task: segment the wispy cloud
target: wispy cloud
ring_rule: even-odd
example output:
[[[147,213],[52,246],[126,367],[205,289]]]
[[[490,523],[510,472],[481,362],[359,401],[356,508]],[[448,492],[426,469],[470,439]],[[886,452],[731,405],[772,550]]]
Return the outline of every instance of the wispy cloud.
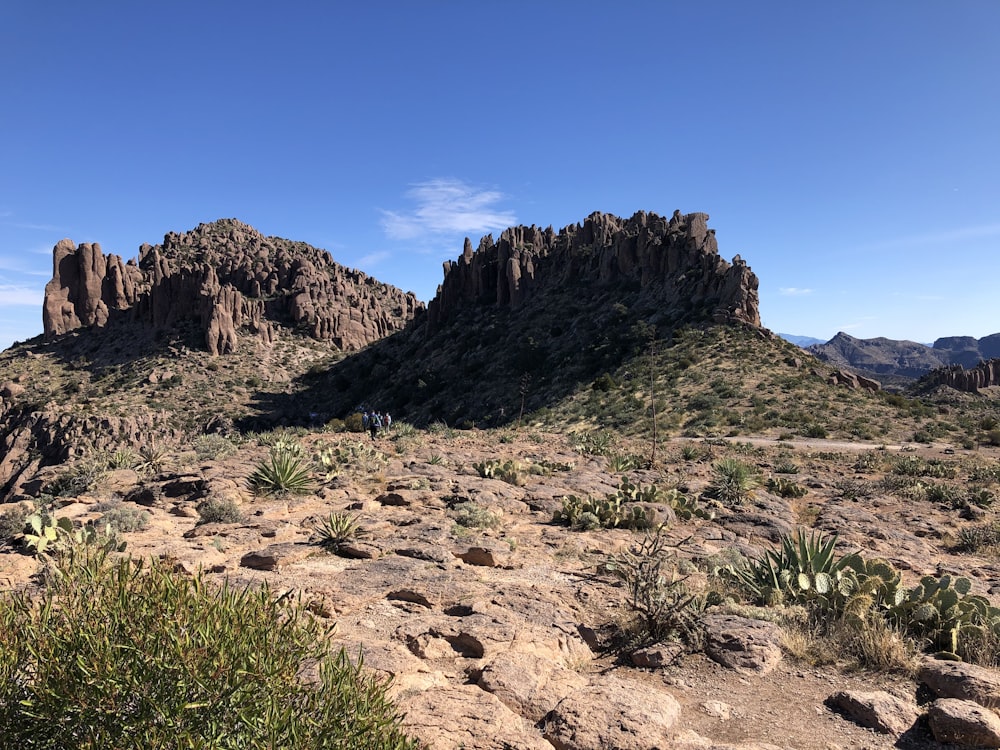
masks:
[[[517,222],[513,211],[500,209],[497,205],[507,197],[497,190],[474,187],[458,179],[435,179],[413,185],[406,193],[406,197],[416,203],[416,207],[409,212],[383,211],[382,226],[387,235],[394,239],[410,239],[426,234],[482,234],[512,226]]]
[[[905,236],[865,245],[865,249],[890,249],[926,245],[947,245],[961,242],[1000,236],[1000,224],[983,225],[957,228],[944,231]]]
[[[779,288],[779,293],[784,296],[806,296],[812,294],[813,290],[809,288],[785,287]]]
[[[11,306],[40,306],[44,298],[44,291],[39,288],[34,288],[22,286],[8,285],[0,285],[0,306],[10,305]]]
[[[358,267],[363,268],[368,268],[378,265],[392,256],[388,251],[377,251],[363,256],[356,261]]]

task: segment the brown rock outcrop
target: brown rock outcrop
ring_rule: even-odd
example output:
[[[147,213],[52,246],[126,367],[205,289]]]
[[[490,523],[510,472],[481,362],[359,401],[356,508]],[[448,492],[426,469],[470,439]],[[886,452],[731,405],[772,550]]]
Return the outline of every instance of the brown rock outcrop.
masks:
[[[940,385],[946,385],[961,391],[973,393],[978,393],[980,389],[992,386],[1000,385],[1000,358],[993,358],[982,362],[970,369],[966,369],[960,365],[954,365],[932,371],[921,381],[931,386]]]
[[[335,263],[328,253],[305,244],[264,236],[248,225],[229,219],[201,225],[187,234],[168,233],[160,246],[142,245],[138,260],[125,263],[116,255],[105,256],[97,244],[83,244],[75,248],[68,238],[55,245],[53,277],[46,287],[43,315],[44,334],[50,338],[81,327],[106,325],[115,315],[158,328],[168,328],[185,319],[195,319],[205,334],[206,346],[214,355],[234,351],[241,333],[254,335],[267,344],[273,339],[275,325],[293,327],[343,350],[356,350],[402,327],[423,308],[415,296]]]
[[[490,234],[483,238],[475,252],[467,238],[460,258],[444,263],[444,279],[428,309],[429,332],[436,330],[459,308],[475,302],[518,308],[529,298],[551,287],[587,284],[631,283],[682,312],[700,308],[718,322],[740,322],[759,327],[758,279],[738,255],[731,264],[720,258],[714,231],[707,227],[708,215],[703,213],[682,214],[677,210],[670,219],[652,213],[638,212],[628,219],[595,212],[582,223],[560,229],[519,226],[505,230],[495,242]]]
[[[75,248],[71,240],[63,239],[53,248],[53,278],[46,284],[43,308],[43,325],[46,336],[56,335],[81,327],[106,324],[112,311],[128,309],[136,300],[137,289],[141,281],[141,273],[132,261],[125,265],[118,255],[104,255],[99,244],[84,243]]]

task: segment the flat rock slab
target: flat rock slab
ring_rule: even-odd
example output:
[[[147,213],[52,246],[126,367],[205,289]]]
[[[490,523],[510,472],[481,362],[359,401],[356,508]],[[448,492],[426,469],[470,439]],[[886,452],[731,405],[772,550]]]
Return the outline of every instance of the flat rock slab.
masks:
[[[705,652],[710,658],[726,667],[738,670],[766,674],[773,670],[782,658],[780,643],[781,632],[779,627],[773,623],[730,615],[711,615],[703,618],[706,634]]]
[[[918,679],[929,687],[937,698],[952,698],[972,701],[984,707],[995,709],[1000,708],[1000,675],[997,671],[966,663],[932,659],[926,659],[918,672]]]
[[[548,659],[531,654],[510,652],[497,655],[482,671],[478,683],[481,688],[495,695],[514,712],[532,721],[539,721],[566,696],[585,687],[588,681],[585,677]]]
[[[284,567],[299,562],[316,553],[317,549],[316,545],[293,543],[279,543],[243,555],[240,561],[240,566],[258,570],[273,571],[280,570]]]
[[[405,713],[404,728],[423,743],[428,750],[454,750],[459,747],[468,750],[552,750],[552,746],[544,740],[534,728],[504,705],[497,697],[473,685],[463,685],[430,690],[403,698],[400,706]]]
[[[837,691],[826,700],[827,705],[840,711],[858,725],[886,734],[901,735],[912,727],[921,712],[915,703],[904,701],[884,691],[863,692],[851,691]]]
[[[672,730],[682,708],[675,698],[667,692],[652,689],[648,686],[612,677],[607,677],[575,692],[560,701],[545,719],[544,737],[557,750],[653,750],[669,747]]]
[[[928,711],[928,722],[935,740],[940,743],[961,745],[967,747],[1000,748],[1000,718],[992,711],[972,701],[949,698],[942,698],[934,702]]]

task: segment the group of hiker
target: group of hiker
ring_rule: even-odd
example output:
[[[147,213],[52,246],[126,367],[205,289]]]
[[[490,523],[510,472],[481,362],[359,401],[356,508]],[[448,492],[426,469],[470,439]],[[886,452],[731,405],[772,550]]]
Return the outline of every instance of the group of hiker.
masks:
[[[392,417],[388,412],[382,413],[383,412],[365,410],[362,414],[362,424],[364,429],[370,432],[371,438],[374,441],[379,431],[389,431],[392,424]]]

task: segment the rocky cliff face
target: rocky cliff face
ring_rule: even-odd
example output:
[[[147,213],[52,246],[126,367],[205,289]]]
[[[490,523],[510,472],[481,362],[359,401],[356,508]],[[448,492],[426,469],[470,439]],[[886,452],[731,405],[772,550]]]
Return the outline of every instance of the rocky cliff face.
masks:
[[[583,222],[558,231],[521,226],[505,230],[495,242],[491,236],[484,237],[475,251],[467,238],[462,256],[444,265],[444,280],[428,309],[429,333],[437,331],[459,308],[472,303],[483,303],[516,309],[549,289],[580,284],[597,286],[623,282],[636,284],[649,297],[655,296],[664,307],[688,311],[699,308],[709,313],[716,322],[740,322],[759,327],[758,279],[738,255],[731,264],[720,257],[714,231],[707,226],[708,215],[703,213],[682,214],[676,210],[670,219],[642,211],[627,219],[595,212]]]
[[[406,325],[424,306],[415,296],[335,263],[328,253],[302,243],[264,236],[246,224],[230,219],[202,225],[190,232],[166,234],[163,244],[141,246],[138,261],[123,262],[119,255],[104,255],[99,244],[83,244],[75,248],[69,239],[55,245],[53,278],[46,286],[43,313],[44,332],[50,338],[84,326],[103,326],[116,316],[158,328],[170,327],[183,319],[194,319],[204,332],[206,347],[214,354],[232,353],[241,334],[255,336],[265,343],[272,341],[275,325],[291,326],[343,350],[356,350]]]

